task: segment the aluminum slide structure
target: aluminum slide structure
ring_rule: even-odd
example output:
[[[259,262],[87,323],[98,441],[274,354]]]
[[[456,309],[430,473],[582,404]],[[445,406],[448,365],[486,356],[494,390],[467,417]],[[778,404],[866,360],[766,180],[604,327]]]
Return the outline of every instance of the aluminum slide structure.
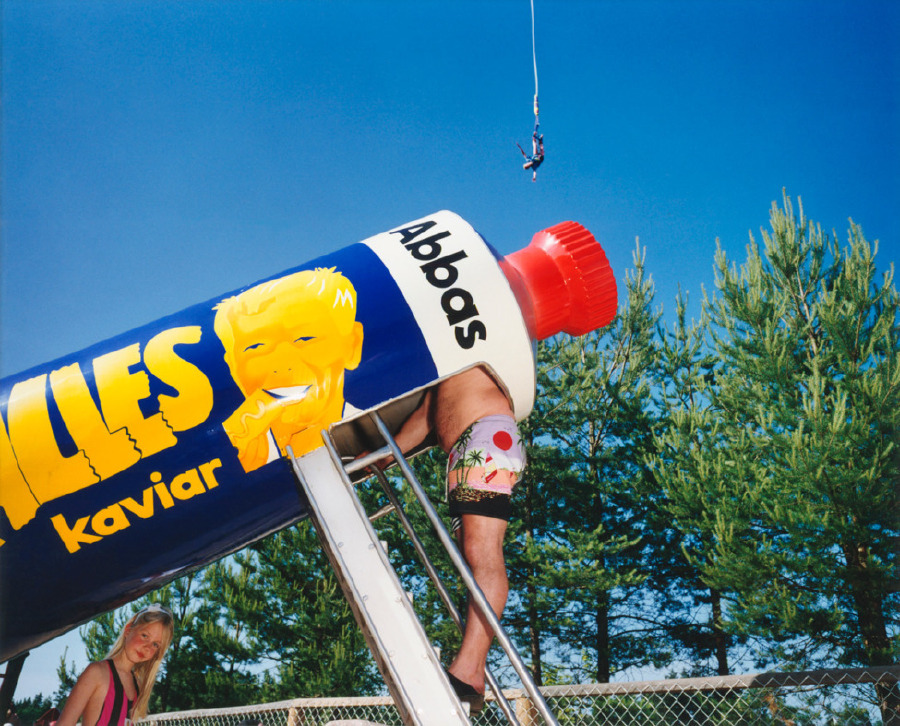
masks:
[[[302,495],[308,500],[310,518],[404,723],[410,726],[470,724],[468,706],[461,703],[451,687],[437,653],[428,638],[371,522],[384,514],[397,514],[454,621],[461,626],[460,616],[401,506],[391,482],[374,463],[392,453],[407,485],[411,487],[476,604],[481,608],[542,720],[549,726],[557,724],[520,656],[496,618],[454,542],[377,410],[364,413],[356,420],[384,443],[365,455],[339,450],[342,423],[323,433],[324,446],[298,458],[289,453]],[[391,503],[370,516],[364,511],[352,480],[365,470],[374,471]],[[491,672],[485,674],[494,697],[484,708],[499,707],[509,724],[520,724]]]

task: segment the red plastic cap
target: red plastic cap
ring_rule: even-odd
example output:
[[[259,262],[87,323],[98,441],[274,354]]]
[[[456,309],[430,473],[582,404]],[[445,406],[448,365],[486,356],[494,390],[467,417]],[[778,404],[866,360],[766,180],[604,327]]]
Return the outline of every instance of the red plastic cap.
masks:
[[[505,257],[500,264],[515,290],[517,286],[516,273],[531,300],[531,311],[526,311],[530,332],[537,341],[562,332],[577,336],[605,326],[615,318],[617,306],[617,289],[615,279],[603,249],[590,232],[578,223],[567,221],[538,232],[528,246]]]

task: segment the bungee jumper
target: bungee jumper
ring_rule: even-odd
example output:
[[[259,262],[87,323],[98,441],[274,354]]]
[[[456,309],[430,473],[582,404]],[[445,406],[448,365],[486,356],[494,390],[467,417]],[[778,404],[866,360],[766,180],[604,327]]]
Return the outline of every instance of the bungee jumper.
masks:
[[[536,120],[532,138],[532,154],[528,155],[522,147],[517,143],[518,148],[527,161],[523,165],[524,170],[531,169],[533,173],[532,178],[532,182],[536,181],[536,173],[537,169],[544,160],[544,152],[543,135],[539,130],[539,124]]]
[[[544,153],[543,134],[540,133],[539,112],[538,87],[538,78],[536,60],[535,37],[534,6],[534,0],[531,0],[532,32],[532,44],[535,85],[534,102],[534,115],[535,119],[534,128],[532,136],[532,154],[527,154],[520,144],[516,144],[526,161],[523,165],[523,169],[532,169],[532,181],[536,182],[536,172],[538,168],[544,160]]]

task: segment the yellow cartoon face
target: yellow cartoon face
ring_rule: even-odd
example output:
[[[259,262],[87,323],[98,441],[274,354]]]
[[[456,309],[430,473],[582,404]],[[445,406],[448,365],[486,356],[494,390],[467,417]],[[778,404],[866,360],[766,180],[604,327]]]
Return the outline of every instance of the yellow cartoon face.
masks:
[[[342,417],[344,371],[358,366],[362,344],[362,325],[355,321],[355,292],[349,280],[331,270],[318,269],[298,273],[255,287],[218,305],[215,327],[226,348],[225,358],[246,400],[224,424],[246,471],[251,471],[283,453],[285,447],[290,444],[297,456],[321,445],[320,430]]]

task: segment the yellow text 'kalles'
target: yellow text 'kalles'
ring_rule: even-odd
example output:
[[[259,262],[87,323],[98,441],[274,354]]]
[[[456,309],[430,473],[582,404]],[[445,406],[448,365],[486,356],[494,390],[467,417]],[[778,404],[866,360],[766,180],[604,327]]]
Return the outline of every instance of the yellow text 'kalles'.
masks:
[[[14,384],[9,395],[5,425],[0,425],[0,504],[13,528],[18,529],[31,520],[41,505],[109,478],[145,458],[178,444],[176,434],[205,422],[213,407],[213,390],[207,375],[175,352],[175,345],[199,343],[202,334],[199,326],[183,326],[162,331],[147,342],[142,351],[138,343],[93,358],[92,367],[99,407],[96,403],[78,362]],[[51,424],[48,384],[53,401],[77,450],[71,456],[64,456]],[[162,394],[155,398],[158,412],[145,417],[139,403],[151,397],[151,376],[177,391],[177,396]],[[147,371],[137,368],[142,362]]]

